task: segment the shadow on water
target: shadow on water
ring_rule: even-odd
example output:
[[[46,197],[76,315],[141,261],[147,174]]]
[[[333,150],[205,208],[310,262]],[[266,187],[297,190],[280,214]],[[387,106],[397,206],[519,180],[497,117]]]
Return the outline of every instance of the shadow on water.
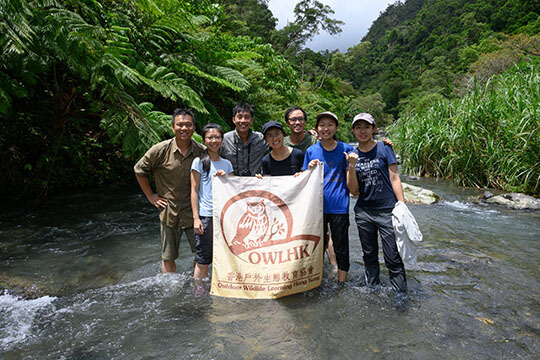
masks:
[[[408,299],[396,299],[389,287],[381,253],[382,287],[374,290],[365,286],[361,250],[352,214],[350,233],[351,270],[348,284],[339,287],[326,270],[322,286],[307,292],[275,300],[248,300],[221,298],[195,292],[191,278],[192,258],[185,241],[182,245],[177,274],[160,275],[160,245],[158,216],[138,192],[118,189],[66,195],[51,200],[45,208],[24,214],[4,214],[0,219],[0,287],[11,291],[0,297],[0,354],[2,359],[40,358],[69,359],[151,359],[155,358],[234,359],[359,359],[422,359],[445,358],[478,359],[535,359],[540,351],[540,331],[539,244],[540,213],[522,212],[471,204],[466,199],[479,191],[459,188],[447,183],[427,179],[413,183],[439,192],[444,200],[438,204],[428,206],[410,205],[425,236],[418,250],[418,267],[408,270]]]

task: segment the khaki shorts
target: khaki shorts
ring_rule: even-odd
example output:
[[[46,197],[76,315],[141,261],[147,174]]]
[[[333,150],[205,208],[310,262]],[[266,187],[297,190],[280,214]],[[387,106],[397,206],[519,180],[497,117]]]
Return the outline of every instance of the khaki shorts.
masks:
[[[187,228],[183,228],[179,225],[175,227],[170,227],[163,223],[161,223],[161,231],[162,253],[162,260],[169,261],[173,261],[178,258],[179,252],[179,246],[182,233],[185,233],[191,248],[191,252],[195,254],[195,246],[194,231],[193,227]]]

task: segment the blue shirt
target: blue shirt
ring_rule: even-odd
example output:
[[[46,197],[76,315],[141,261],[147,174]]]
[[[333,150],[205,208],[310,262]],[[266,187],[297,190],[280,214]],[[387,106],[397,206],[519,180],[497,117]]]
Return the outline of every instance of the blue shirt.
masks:
[[[343,152],[349,153],[354,150],[353,147],[343,142],[337,141],[337,145],[335,149],[331,151],[325,150],[320,142],[309,147],[306,151],[304,159],[303,170],[307,170],[310,160],[318,159],[324,163],[324,180],[323,184],[324,214],[348,214],[349,202],[349,192],[346,183],[346,172],[348,168],[348,163]]]
[[[397,200],[391,184],[389,173],[388,166],[397,163],[395,155],[391,147],[379,141],[374,148],[368,152],[362,152],[357,148],[353,150],[359,155],[355,169],[359,186],[359,196],[355,208],[374,209],[388,209],[393,208]]]
[[[199,190],[198,189],[199,216],[205,216],[210,217],[213,215],[212,190],[212,176],[219,170],[223,170],[228,175],[234,171],[230,161],[221,157],[219,161],[210,161],[210,169],[208,174],[204,171],[202,162],[200,158],[195,158],[190,169],[199,173],[200,177]]]

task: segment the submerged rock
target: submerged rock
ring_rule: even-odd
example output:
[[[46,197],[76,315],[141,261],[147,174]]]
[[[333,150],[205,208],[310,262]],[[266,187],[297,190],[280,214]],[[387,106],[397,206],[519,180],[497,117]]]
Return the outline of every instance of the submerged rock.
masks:
[[[482,199],[485,203],[502,205],[513,209],[524,210],[540,210],[540,199],[520,193],[508,193],[505,194],[494,196],[488,198]]]
[[[4,294],[8,294],[23,299],[27,300],[36,299],[47,295],[51,295],[53,292],[42,285],[35,284],[33,281],[20,277],[10,277],[0,274],[0,295]]]
[[[441,199],[437,194],[430,190],[425,189],[402,182],[405,200],[407,203],[424,204],[432,204],[437,202]]]

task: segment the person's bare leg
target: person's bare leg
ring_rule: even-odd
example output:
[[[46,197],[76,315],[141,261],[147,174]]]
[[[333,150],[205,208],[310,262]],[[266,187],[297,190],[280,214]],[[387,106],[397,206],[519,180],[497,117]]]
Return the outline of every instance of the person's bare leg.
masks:
[[[174,260],[162,260],[162,273],[164,274],[168,273],[172,273],[176,272],[176,265]]]
[[[343,283],[346,282],[347,278],[347,272],[342,270],[338,269],[338,281],[339,283]]]
[[[208,271],[209,265],[204,265],[196,263],[195,265],[194,276],[195,279],[203,279],[208,277]]]
[[[326,255],[327,253],[328,260],[331,265],[337,265],[337,263],[336,256],[334,251],[332,238],[330,234],[328,234],[329,237],[328,246],[326,250]]]

